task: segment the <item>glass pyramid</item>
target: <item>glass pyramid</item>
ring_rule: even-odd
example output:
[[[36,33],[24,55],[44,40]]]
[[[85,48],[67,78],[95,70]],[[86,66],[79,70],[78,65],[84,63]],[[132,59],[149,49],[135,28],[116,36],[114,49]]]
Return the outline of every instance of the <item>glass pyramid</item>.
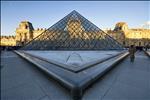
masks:
[[[92,23],[77,12],[74,10],[69,14],[55,24],[49,28],[44,32],[38,36],[28,43],[23,47],[20,49],[27,50],[100,50],[119,49],[123,49],[123,48],[120,44],[107,34]]]

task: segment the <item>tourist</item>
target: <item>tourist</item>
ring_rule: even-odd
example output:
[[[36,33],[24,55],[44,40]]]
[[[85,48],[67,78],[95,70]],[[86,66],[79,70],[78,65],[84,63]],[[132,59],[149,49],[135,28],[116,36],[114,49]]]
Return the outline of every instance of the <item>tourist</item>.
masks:
[[[149,47],[148,43],[145,47],[145,51],[147,51]]]
[[[130,61],[133,62],[134,62],[136,49],[134,45],[131,45],[129,49]]]

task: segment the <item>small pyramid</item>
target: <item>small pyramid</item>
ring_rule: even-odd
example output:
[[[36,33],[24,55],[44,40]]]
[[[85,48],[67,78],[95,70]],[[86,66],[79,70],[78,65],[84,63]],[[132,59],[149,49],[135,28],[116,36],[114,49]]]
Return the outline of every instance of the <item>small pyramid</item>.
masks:
[[[70,54],[67,59],[66,63],[69,64],[79,66],[83,61],[83,60],[80,54],[79,54],[75,52],[74,52]]]
[[[120,44],[107,34],[81,15],[76,11],[74,9],[73,11],[55,24],[53,25],[44,32],[34,39],[28,43],[23,47],[20,49],[27,50],[100,50],[119,49],[123,49],[123,48]]]

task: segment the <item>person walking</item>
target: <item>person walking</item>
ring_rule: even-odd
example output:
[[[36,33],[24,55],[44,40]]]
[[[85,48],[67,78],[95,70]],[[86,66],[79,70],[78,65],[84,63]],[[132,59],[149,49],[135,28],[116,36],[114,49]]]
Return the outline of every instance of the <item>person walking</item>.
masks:
[[[149,46],[148,43],[145,47],[145,51],[147,51]]]
[[[134,45],[131,45],[129,48],[130,61],[133,62],[134,62],[136,49]]]

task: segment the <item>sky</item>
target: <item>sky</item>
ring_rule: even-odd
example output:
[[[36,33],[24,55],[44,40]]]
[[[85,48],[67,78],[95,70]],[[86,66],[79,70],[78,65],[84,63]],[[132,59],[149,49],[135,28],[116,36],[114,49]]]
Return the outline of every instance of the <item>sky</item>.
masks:
[[[21,21],[26,21],[24,20],[31,22],[34,28],[34,29],[41,28],[48,28],[57,22],[72,11],[75,10],[78,12],[97,26],[101,29],[104,30],[107,28],[111,28],[113,29],[116,23],[119,22],[126,22],[130,28],[135,28],[139,27],[145,23],[146,23],[150,22],[150,1],[1,1],[1,35],[15,35],[15,31]]]

